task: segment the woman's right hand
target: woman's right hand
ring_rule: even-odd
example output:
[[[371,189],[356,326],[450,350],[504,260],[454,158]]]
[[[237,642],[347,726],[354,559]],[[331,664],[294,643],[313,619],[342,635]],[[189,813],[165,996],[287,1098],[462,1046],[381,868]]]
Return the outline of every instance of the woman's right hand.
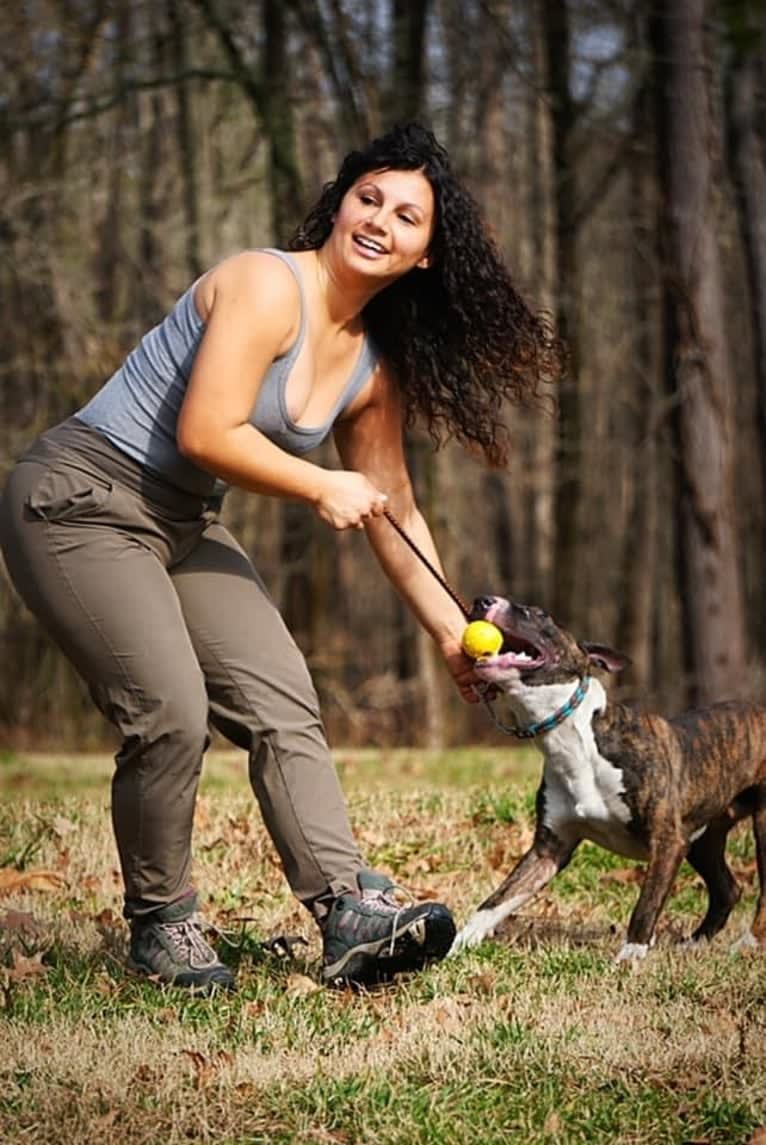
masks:
[[[382,516],[388,496],[379,490],[360,472],[345,470],[323,470],[318,493],[314,500],[314,506],[320,518],[337,530],[352,528],[360,529],[372,518]]]

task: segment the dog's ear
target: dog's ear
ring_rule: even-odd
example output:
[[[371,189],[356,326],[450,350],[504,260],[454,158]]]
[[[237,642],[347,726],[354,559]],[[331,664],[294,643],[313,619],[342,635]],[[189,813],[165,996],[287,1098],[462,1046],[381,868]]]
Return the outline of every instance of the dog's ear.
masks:
[[[589,658],[593,663],[610,672],[617,672],[631,664],[629,657],[602,644],[587,642],[582,642],[579,647],[586,652]]]

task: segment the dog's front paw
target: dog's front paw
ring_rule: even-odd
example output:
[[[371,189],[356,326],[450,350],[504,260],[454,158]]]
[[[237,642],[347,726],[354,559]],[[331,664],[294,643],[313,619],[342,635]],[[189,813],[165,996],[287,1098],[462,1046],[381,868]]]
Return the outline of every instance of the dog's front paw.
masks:
[[[470,918],[466,924],[457,934],[447,955],[448,959],[461,951],[478,946],[485,938],[490,937],[494,932],[491,912],[485,911],[478,911]]]
[[[644,959],[649,951],[649,944],[637,943],[628,943],[624,944],[614,959],[616,963],[623,963],[634,964]]]

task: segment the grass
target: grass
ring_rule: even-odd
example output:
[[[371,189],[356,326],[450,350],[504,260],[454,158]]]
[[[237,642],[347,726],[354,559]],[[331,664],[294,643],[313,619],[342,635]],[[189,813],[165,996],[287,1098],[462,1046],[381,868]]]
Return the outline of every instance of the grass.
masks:
[[[747,830],[738,829],[730,850],[745,893],[726,932],[705,951],[682,953],[673,943],[700,915],[704,901],[693,873],[685,867],[662,919],[657,950],[635,971],[612,961],[638,890],[630,863],[585,844],[554,884],[497,940],[380,992],[358,995],[317,988],[319,941],[287,889],[246,787],[243,758],[219,753],[211,758],[198,805],[195,837],[197,878],[207,914],[237,937],[225,956],[238,966],[239,992],[209,1001],[158,988],[124,975],[125,930],[120,918],[120,887],[107,813],[109,762],[104,758],[9,756],[0,759],[0,868],[28,878],[0,900],[0,1138],[3,1142],[138,1145],[296,1143],[594,1145],[746,1144],[766,1122],[766,981],[764,957],[730,955],[729,943],[745,926],[754,906],[753,848]],[[422,897],[439,896],[462,918],[498,883],[530,840],[538,763],[533,751],[475,749],[452,753],[344,752],[337,755],[357,836],[368,858]],[[291,960],[266,952],[260,940],[275,933],[304,934],[308,941]]]

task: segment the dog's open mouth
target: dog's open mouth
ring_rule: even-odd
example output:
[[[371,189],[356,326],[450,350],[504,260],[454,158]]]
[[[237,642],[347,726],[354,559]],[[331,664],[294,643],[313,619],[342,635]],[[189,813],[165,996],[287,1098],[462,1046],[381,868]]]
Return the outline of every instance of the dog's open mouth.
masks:
[[[502,646],[498,654],[482,656],[476,662],[476,668],[480,671],[483,665],[494,669],[516,669],[520,671],[526,671],[538,668],[544,665],[547,661],[545,654],[540,648],[520,636],[505,629],[501,628],[504,637]]]

